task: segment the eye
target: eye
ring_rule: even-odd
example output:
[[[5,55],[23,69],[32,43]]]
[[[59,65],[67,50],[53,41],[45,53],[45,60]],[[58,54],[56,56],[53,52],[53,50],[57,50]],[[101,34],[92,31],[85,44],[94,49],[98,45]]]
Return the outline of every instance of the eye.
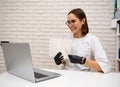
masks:
[[[72,22],[68,21],[66,22],[69,24]]]
[[[68,21],[64,23],[67,25],[69,25],[71,23]]]
[[[70,25],[75,23],[77,21],[75,20],[70,20],[72,21],[68,21],[64,23],[69,26]]]
[[[75,23],[77,21],[75,20],[71,20],[71,23]]]

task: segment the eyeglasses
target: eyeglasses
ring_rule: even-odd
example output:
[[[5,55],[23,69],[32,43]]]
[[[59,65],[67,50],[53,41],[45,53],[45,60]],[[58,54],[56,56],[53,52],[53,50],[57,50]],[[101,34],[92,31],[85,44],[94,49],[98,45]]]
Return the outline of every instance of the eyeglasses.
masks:
[[[68,21],[64,23],[68,26],[72,24],[72,25],[77,21],[75,20],[70,20],[72,21]]]

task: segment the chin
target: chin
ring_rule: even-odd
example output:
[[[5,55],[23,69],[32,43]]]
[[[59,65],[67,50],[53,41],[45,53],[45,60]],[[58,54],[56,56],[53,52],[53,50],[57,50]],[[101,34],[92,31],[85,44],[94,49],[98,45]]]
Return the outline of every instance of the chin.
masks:
[[[75,30],[71,30],[72,33],[76,31]]]
[[[75,32],[77,31],[72,31],[73,34],[77,33]]]

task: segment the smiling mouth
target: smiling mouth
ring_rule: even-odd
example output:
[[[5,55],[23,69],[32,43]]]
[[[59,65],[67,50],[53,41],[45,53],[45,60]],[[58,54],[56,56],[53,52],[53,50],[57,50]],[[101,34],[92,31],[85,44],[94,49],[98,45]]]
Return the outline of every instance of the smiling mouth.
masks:
[[[71,31],[73,31],[77,29],[76,27],[72,28],[71,27]]]

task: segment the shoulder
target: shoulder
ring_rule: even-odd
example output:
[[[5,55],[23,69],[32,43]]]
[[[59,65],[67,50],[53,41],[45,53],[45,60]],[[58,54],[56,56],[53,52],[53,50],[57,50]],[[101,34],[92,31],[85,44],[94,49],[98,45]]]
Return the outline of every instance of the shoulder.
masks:
[[[98,48],[102,46],[102,45],[98,37],[94,35],[90,35],[90,33],[88,36],[90,40],[89,39],[90,42],[93,47],[97,47]]]
[[[91,42],[91,45],[97,45],[101,44],[101,43],[98,37],[94,35],[90,34],[88,34],[87,37],[89,41],[90,44]]]
[[[98,40],[98,37],[94,35],[90,34],[87,34],[86,37],[88,39],[94,41]]]

